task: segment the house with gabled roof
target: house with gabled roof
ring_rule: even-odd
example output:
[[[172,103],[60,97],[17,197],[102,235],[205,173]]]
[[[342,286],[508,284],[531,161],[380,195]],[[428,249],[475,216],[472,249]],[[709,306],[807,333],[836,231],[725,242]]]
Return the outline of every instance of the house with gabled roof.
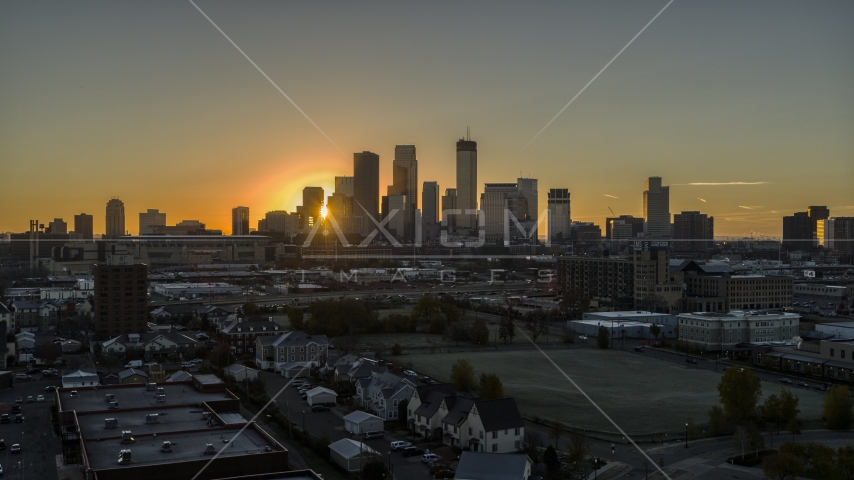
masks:
[[[374,413],[385,420],[398,420],[398,407],[400,403],[409,399],[416,385],[410,380],[387,372],[373,372],[370,377],[358,380],[356,384],[356,396],[353,401],[360,403],[362,408]]]
[[[286,332],[286,329],[274,322],[272,317],[266,318],[252,318],[248,319],[236,318],[234,322],[228,324],[221,329],[220,333],[224,341],[229,347],[232,353],[240,354],[247,353],[254,353],[255,343],[255,339],[260,336],[278,336]]]
[[[294,371],[294,362],[309,368],[321,366],[325,363],[328,352],[329,341],[325,335],[311,335],[298,330],[285,333],[279,336],[261,336],[255,338],[255,360],[258,367],[265,370],[273,370],[284,375],[283,366],[288,363],[288,371]]]
[[[447,397],[456,397],[456,391],[452,384],[445,383],[418,386],[413,391],[407,406],[407,422],[409,430],[428,438],[439,438],[441,434],[441,421],[443,417],[439,415],[439,408],[443,400]]]

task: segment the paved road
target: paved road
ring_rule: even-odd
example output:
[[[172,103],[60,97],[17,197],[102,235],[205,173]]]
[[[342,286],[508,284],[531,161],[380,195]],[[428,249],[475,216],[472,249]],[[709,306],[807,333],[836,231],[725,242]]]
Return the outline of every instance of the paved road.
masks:
[[[0,392],[0,411],[7,414],[16,397],[22,397],[25,401],[28,396],[46,395],[45,402],[22,403],[21,409],[25,419],[23,423],[0,424],[0,438],[5,439],[6,450],[0,450],[0,463],[5,471],[4,479],[35,479],[56,480],[57,476],[55,455],[61,454],[61,444],[58,438],[54,437],[51,425],[49,408],[52,404],[53,394],[47,394],[44,390],[47,385],[57,385],[57,379],[50,380],[34,380],[19,382],[12,388]],[[22,449],[20,454],[11,454],[10,449],[13,444],[20,444]]]
[[[350,434],[344,430],[342,417],[346,414],[336,409],[326,412],[311,412],[311,408],[305,401],[300,398],[297,388],[288,385],[277,399],[276,404],[296,425],[303,425],[312,434],[318,436],[328,436],[332,442],[345,438],[359,439],[357,435]],[[408,440],[403,436],[387,431],[383,439],[366,440],[365,443],[382,454],[386,462],[390,460],[393,465],[395,477],[399,479],[427,480],[432,478],[427,468],[421,461],[421,457],[414,457],[404,458],[400,452],[390,452],[390,442],[396,440]],[[276,374],[262,371],[262,378],[266,381],[267,392],[270,397],[276,395],[290,380]],[[312,385],[317,383],[315,379],[311,379]]]

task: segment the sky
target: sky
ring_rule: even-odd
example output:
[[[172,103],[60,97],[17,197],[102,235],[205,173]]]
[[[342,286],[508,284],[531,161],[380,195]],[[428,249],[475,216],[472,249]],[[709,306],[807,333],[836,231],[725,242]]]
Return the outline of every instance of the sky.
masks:
[[[525,146],[668,2],[664,0],[581,2],[297,2],[193,0],[305,114],[300,113],[190,2],[5,1],[0,11],[0,231],[26,231],[31,218],[44,223],[61,216],[72,226],[74,213],[95,214],[95,233],[103,232],[106,201],[117,196],[125,203],[127,229],[136,234],[139,213],[151,207],[167,213],[167,224],[193,218],[229,233],[231,207],[249,206],[252,228],[267,210],[296,210],[303,186],[321,186],[331,195],[335,175],[352,175],[352,153],[370,150],[381,155],[381,193],[391,181],[394,145],[416,144],[420,182],[437,180],[442,191],[455,185],[455,142],[471,127],[471,138],[478,142],[479,183],[513,181],[520,176],[538,178],[541,210],[549,188],[569,188],[573,220],[603,223],[609,213],[642,215],[643,178],[658,175],[671,187],[670,211],[699,210],[715,217],[716,236],[781,235],[783,215],[827,204],[833,217],[854,215],[854,1],[674,1],[539,137]]]

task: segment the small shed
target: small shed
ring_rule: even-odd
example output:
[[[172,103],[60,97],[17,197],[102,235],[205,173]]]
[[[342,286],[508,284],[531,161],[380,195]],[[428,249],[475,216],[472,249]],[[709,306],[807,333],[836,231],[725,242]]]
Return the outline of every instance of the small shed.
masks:
[[[80,341],[69,339],[64,341],[59,345],[61,345],[61,349],[63,353],[75,353],[79,352],[82,348],[82,344]]]
[[[131,368],[122,371],[117,374],[120,384],[144,384],[148,383],[149,375],[145,372],[141,370]]]
[[[203,393],[221,392],[226,390],[225,384],[218,376],[211,374],[204,374],[200,375],[193,375],[193,384],[197,390]]]
[[[305,362],[287,362],[282,364],[280,368],[281,375],[287,378],[294,378],[307,376],[310,373],[308,368],[306,368]]]
[[[332,390],[322,387],[316,387],[306,392],[307,397],[306,398],[307,402],[310,406],[328,404],[335,404],[337,399],[337,393]]]
[[[366,463],[377,458],[382,458],[379,452],[361,442],[345,438],[329,445],[330,451],[330,459],[335,463],[345,470],[349,472],[359,471],[363,461]]]
[[[350,433],[359,434],[370,431],[384,431],[384,420],[380,417],[361,411],[355,411],[343,417],[345,430]]]
[[[86,386],[96,386],[100,384],[100,379],[97,373],[86,372],[79,370],[62,376],[62,384],[63,388],[72,388]]]

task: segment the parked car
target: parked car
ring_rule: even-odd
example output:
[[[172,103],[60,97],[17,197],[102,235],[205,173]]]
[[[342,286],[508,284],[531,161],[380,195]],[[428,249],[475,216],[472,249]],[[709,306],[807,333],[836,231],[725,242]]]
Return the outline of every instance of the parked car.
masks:
[[[36,401],[39,402],[43,402],[45,400],[44,395],[39,395],[36,397]]]
[[[578,338],[581,340],[588,340],[588,337],[585,335],[580,335]]]
[[[390,447],[392,451],[399,451],[411,446],[413,445],[409,442],[403,441],[395,441],[391,442]]]
[[[30,378],[28,374],[24,373],[19,373],[15,375],[15,379],[18,380],[26,380]]]
[[[374,439],[379,438],[383,438],[385,434],[381,431],[368,431],[363,434],[363,438],[366,440]]]
[[[330,408],[326,406],[322,405],[313,405],[311,409],[312,412],[325,412],[330,410]]]
[[[785,384],[788,385],[793,385],[793,381],[787,378],[781,378],[780,380],[779,378],[779,383]]]
[[[196,358],[189,361],[192,363],[198,364],[203,362],[203,360],[201,359]]]
[[[21,448],[20,444],[13,444],[10,449],[10,451],[12,454],[16,454],[21,452]]]
[[[797,385],[804,388],[809,388],[810,386],[811,385],[805,382],[798,382]]]
[[[640,353],[644,353],[644,351],[643,347],[637,346],[635,348],[634,346],[634,351]]]
[[[11,407],[11,413],[20,413],[21,411],[21,406],[16,404]]]
[[[145,362],[144,366],[149,367],[158,365],[158,362],[154,361],[146,363]]]
[[[23,397],[17,397],[15,400],[15,404],[17,405],[23,403]]]
[[[129,363],[124,366],[124,368],[140,368],[144,365],[143,364],[142,360],[131,360]]]
[[[24,419],[23,415],[19,413],[20,414],[16,414],[15,419],[15,423],[23,423]]]
[[[404,370],[403,374],[407,376],[416,377],[417,377],[417,373],[411,370]]]
[[[194,368],[195,366],[196,365],[190,362],[183,362],[180,364],[181,368]]]
[[[10,423],[10,415],[8,414],[4,414],[0,415],[0,423]]]
[[[698,364],[697,359],[696,359],[692,357],[687,357],[686,359],[686,363],[694,364]]]
[[[34,401],[34,397],[32,396],[28,396],[26,402],[27,403],[33,403]]]
[[[203,333],[197,333],[195,337],[199,340],[208,340],[209,338],[207,334]]]
[[[402,450],[402,454],[405,458],[406,457],[416,456],[424,454],[424,450],[420,448],[412,446],[411,447],[407,447]]]
[[[187,329],[187,328],[180,325],[172,325],[172,329],[176,331],[186,331]]]
[[[31,368],[33,369],[29,369],[27,372],[28,375],[40,374],[41,372],[41,370],[37,368]]]
[[[437,455],[433,453],[426,453],[422,455],[422,462],[427,463],[425,464],[430,464],[438,461],[439,459],[438,455]]]

